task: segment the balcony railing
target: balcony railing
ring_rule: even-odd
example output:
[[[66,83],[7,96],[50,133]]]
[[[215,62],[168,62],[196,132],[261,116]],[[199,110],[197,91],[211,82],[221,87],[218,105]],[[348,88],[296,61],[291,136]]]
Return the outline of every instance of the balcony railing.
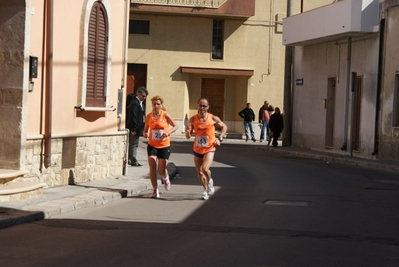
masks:
[[[215,8],[220,8],[224,3],[228,1],[229,0],[131,0],[131,3],[138,4],[158,5],[171,6],[175,6],[194,7]]]

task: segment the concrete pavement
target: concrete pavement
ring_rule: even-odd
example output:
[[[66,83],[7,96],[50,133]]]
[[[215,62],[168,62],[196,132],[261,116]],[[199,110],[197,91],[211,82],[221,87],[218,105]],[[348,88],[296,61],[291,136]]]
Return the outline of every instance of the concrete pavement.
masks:
[[[280,147],[281,143],[279,143],[279,147],[275,148],[270,146],[260,145],[256,148],[259,149],[272,150],[276,152],[303,158],[308,158],[320,160],[327,162],[334,163],[345,164],[367,168],[385,171],[395,172],[399,172],[399,163],[392,161],[384,161],[372,158],[375,156],[370,155],[369,159],[356,157],[356,153],[354,151],[351,156],[349,152],[345,151],[340,152],[334,151],[329,152],[328,150],[316,150],[297,147]]]
[[[138,161],[145,166],[141,167],[128,167],[127,175],[118,177],[78,184],[44,189],[42,195],[34,198],[22,201],[6,203],[0,203],[0,228],[8,227],[19,224],[31,222],[48,218],[54,215],[88,207],[103,205],[121,198],[138,194],[145,191],[150,195],[152,189],[148,175],[148,168],[145,143],[140,142],[138,153]],[[302,157],[315,159],[330,162],[346,164],[387,171],[399,172],[399,163],[383,161],[371,159],[363,159],[352,157],[346,153],[330,153],[327,151],[319,151],[294,147],[278,147],[266,146],[266,143],[247,143],[242,140],[225,140],[224,143],[239,143],[251,145],[256,149],[270,150],[276,153],[283,153],[297,157]],[[172,180],[178,173],[178,169],[172,161],[168,166],[169,174]]]
[[[54,215],[88,207],[103,205],[122,198],[138,194],[147,190],[150,197],[152,191],[152,187],[149,179],[147,158],[146,143],[140,142],[138,152],[137,159],[144,167],[127,167],[127,175],[118,177],[83,183],[75,185],[60,186],[51,188],[45,188],[42,195],[27,200],[5,203],[0,203],[0,228],[4,228],[20,224],[46,219]],[[171,161],[167,166],[171,181],[177,174],[177,168]]]

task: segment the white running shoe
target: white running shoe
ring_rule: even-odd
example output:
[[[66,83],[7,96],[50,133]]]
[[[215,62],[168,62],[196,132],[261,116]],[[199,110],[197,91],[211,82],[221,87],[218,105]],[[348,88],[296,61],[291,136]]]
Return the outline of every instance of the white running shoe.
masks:
[[[207,190],[205,190],[202,195],[202,199],[204,200],[208,200],[209,198],[209,196]]]
[[[164,178],[163,182],[166,190],[169,191],[171,187],[171,182],[170,184],[169,176],[168,176]]]
[[[208,184],[208,188],[207,192],[209,196],[212,196],[214,193],[214,186],[213,179],[211,178]]]
[[[157,199],[159,198],[159,190],[158,189],[154,189],[151,197]]]

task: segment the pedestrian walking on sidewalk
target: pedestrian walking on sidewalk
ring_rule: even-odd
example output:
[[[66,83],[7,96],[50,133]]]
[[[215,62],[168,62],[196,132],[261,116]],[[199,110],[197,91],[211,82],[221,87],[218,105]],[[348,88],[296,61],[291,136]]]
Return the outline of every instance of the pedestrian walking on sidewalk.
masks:
[[[269,101],[264,101],[264,105],[259,109],[259,115],[258,113],[259,122],[261,129],[260,138],[260,142],[263,142],[264,140],[269,141],[269,124],[271,113],[275,109],[267,102]]]
[[[145,117],[145,108],[144,101],[148,95],[148,92],[145,87],[140,87],[136,90],[135,97],[130,97],[130,102],[128,107],[127,118],[127,127],[130,131],[129,140],[128,164],[135,167],[140,167],[144,166],[137,161],[137,151],[139,143],[139,138],[142,134],[144,125]]]
[[[284,125],[283,116],[282,116],[279,108],[277,106],[275,109],[275,113],[271,115],[270,119],[270,123],[269,125],[271,130],[273,134],[273,139],[272,143],[273,147],[277,147],[278,145],[278,140],[282,131],[283,131]]]
[[[198,178],[204,189],[202,199],[207,200],[210,196],[214,194],[214,182],[211,176],[210,167],[213,161],[216,149],[216,147],[220,145],[227,131],[227,127],[220,119],[220,118],[208,112],[209,107],[209,101],[205,97],[198,100],[198,113],[190,118],[186,127],[185,132],[186,138],[189,140],[194,133],[193,153],[194,155],[194,161],[197,172]],[[215,126],[220,128],[220,134],[218,138],[216,138],[215,131]]]
[[[244,129],[246,137],[246,140],[247,142],[250,136],[253,142],[256,142],[255,135],[254,137],[254,132],[252,123],[255,119],[255,114],[252,109],[250,103],[247,103],[245,108],[238,113],[239,116],[244,119]]]
[[[166,190],[170,190],[171,184],[166,166],[170,156],[170,135],[176,131],[179,128],[173,118],[167,113],[165,108],[163,105],[164,100],[159,96],[155,96],[151,98],[152,108],[152,112],[147,114],[143,134],[144,137],[148,139],[147,151],[148,159],[150,180],[153,188],[152,198],[159,198],[159,193],[157,177],[157,171],[162,178]]]

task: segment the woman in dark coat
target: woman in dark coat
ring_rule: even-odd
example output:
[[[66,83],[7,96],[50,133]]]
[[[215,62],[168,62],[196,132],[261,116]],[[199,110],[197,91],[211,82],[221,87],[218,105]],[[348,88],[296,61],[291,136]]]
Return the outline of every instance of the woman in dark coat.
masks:
[[[277,142],[284,127],[283,116],[282,116],[279,108],[277,106],[275,109],[275,113],[271,115],[269,125],[271,132],[273,132],[273,139],[272,143],[273,147],[277,147],[278,146],[278,142]]]

